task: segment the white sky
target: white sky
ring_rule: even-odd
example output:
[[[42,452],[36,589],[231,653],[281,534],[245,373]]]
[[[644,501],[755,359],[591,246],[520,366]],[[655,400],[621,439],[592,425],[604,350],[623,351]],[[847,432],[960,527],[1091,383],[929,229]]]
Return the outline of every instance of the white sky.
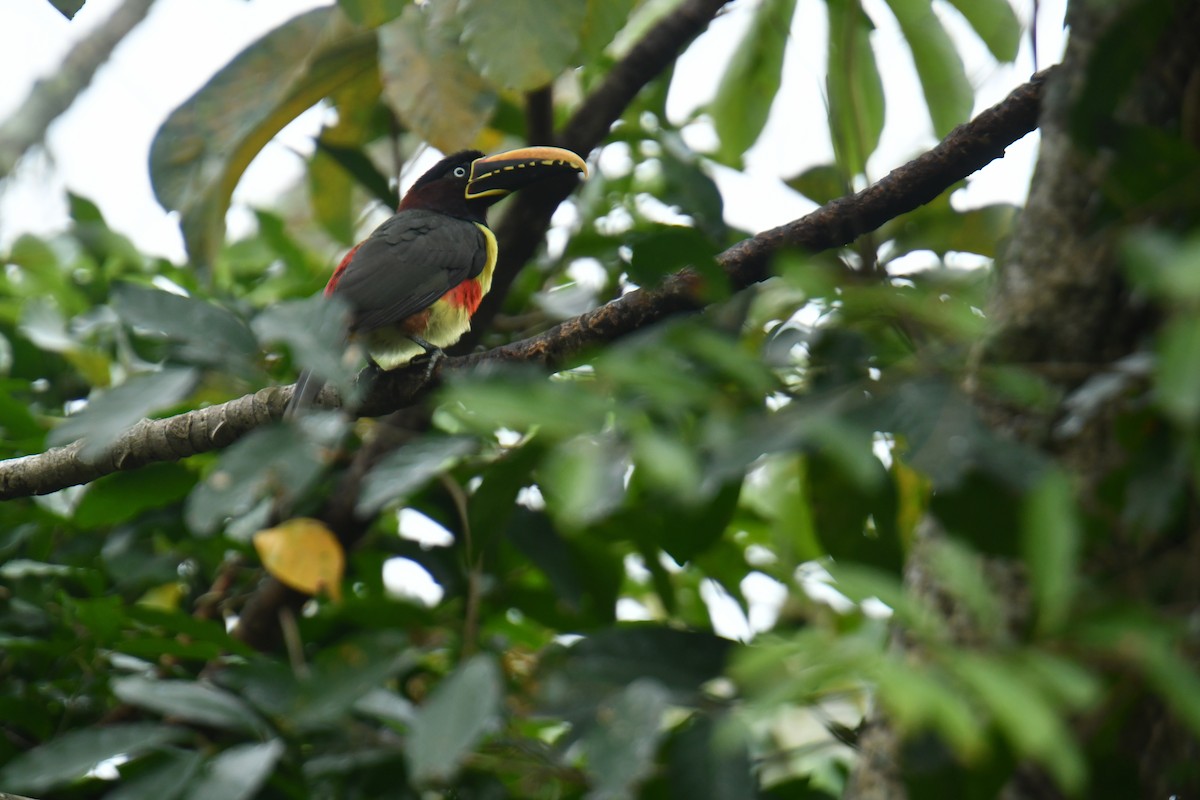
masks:
[[[176,221],[155,203],[146,166],[151,139],[164,117],[247,44],[290,17],[328,0],[158,0],[148,19],[116,51],[79,102],[50,129],[45,155],[27,159],[0,195],[0,248],[25,231],[46,234],[62,229],[67,222],[64,188],[96,201],[112,227],[131,237],[141,249],[182,261],[183,249]],[[762,230],[798,217],[812,208],[779,182],[809,166],[831,160],[831,151],[824,123],[823,79],[825,26],[822,0],[799,0],[785,67],[784,83],[764,136],[748,155],[746,173],[717,169],[730,223],[748,230]],[[120,0],[88,0],[74,21],[67,21],[45,0],[4,0],[0,27],[0,118],[12,111],[38,77],[52,73],[75,40],[118,7]],[[918,84],[901,36],[882,0],[864,0],[878,27],[874,35],[888,100],[887,122],[880,148],[870,162],[871,177],[877,178],[933,144]],[[711,96],[729,53],[751,16],[754,0],[737,0],[683,56],[671,94],[668,111],[679,120]],[[312,110],[286,129],[254,162],[235,194],[233,230],[249,205],[271,206],[279,191],[300,177],[302,164],[295,151],[308,152],[321,115]],[[1033,71],[1027,39],[1015,67],[997,65],[954,11],[941,14],[962,46],[969,76],[979,91],[977,111],[999,100]],[[1031,136],[1009,149],[1009,156],[982,171],[958,203],[972,206],[999,200],[1022,201],[1035,156],[1036,136]],[[1063,0],[1042,0],[1039,30],[1040,66],[1058,61],[1062,45]],[[705,125],[695,125],[688,133],[694,145],[707,141]],[[1032,3],[1015,0],[1025,17]]]

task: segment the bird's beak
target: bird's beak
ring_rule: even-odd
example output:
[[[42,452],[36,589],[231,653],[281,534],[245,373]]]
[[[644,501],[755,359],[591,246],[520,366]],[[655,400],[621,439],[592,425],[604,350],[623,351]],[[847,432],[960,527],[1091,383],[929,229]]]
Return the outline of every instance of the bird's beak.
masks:
[[[517,149],[476,159],[471,165],[471,173],[464,193],[468,200],[489,197],[498,199],[522,187],[555,175],[580,172],[586,179],[587,169],[585,161],[574,152],[556,147],[539,146]]]

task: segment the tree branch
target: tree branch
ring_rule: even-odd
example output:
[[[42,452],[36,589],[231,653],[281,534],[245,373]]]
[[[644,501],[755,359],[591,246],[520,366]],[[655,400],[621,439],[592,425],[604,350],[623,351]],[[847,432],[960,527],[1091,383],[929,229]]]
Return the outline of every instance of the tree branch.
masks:
[[[703,31],[728,0],[685,0],[680,6],[653,26],[613,67],[568,120],[554,144],[585,155],[598,146],[640,90],[672,64],[689,42]],[[529,261],[540,246],[554,211],[574,187],[574,181],[544,183],[527,188],[512,199],[495,229],[500,253],[491,288],[472,320],[472,328],[453,349],[456,354],[472,351],[502,306],[521,267]]]
[[[150,10],[153,0],[126,0],[107,19],[86,38],[77,43],[52,76],[39,79],[20,106],[0,127],[0,177],[8,175],[25,152],[43,141],[49,125],[66,111],[91,82],[96,72],[130,31],[142,21]]]
[[[814,252],[850,243],[854,238],[922,205],[1002,154],[1007,146],[1035,128],[1043,87],[1050,69],[1013,91],[1006,99],[950,133],[939,145],[861,192],[834,201],[793,222],[746,239],[719,255],[719,262],[737,289],[767,278],[769,256],[788,246]],[[0,500],[46,493],[159,461],[171,461],[226,446],[257,426],[281,416],[292,391],[291,387],[271,387],[230,402],[161,420],[146,420],[131,428],[104,456],[89,462],[80,458],[80,442],[35,455],[0,462]],[[686,270],[666,278],[660,287],[638,290],[535,336],[479,354],[446,358],[439,362],[430,381],[424,380],[424,364],[380,375],[357,413],[367,416],[382,415],[410,404],[446,372],[471,369],[485,362],[531,362],[553,368],[585,350],[613,340],[666,317],[700,307],[694,274]],[[320,405],[336,406],[336,396],[329,389],[317,399]]]

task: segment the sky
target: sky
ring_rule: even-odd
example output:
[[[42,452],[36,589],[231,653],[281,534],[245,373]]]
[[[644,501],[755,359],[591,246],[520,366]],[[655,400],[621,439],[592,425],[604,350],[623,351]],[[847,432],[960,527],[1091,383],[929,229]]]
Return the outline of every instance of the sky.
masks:
[[[24,232],[49,234],[66,225],[65,188],[96,201],[112,227],[130,237],[144,251],[183,261],[183,247],[176,220],[154,201],[146,166],[150,143],[162,119],[245,46],[286,19],[329,0],[158,0],[148,17],[113,54],[86,93],[51,129],[44,150],[23,160],[15,179],[0,191],[0,250]],[[825,24],[822,0],[799,0],[784,69],[784,81],[764,135],[747,155],[745,173],[713,168],[725,197],[729,223],[754,232],[781,224],[812,210],[812,206],[786,188],[781,180],[832,158],[824,121],[823,77]],[[72,44],[119,5],[120,0],[88,0],[74,20],[68,21],[45,0],[4,0],[0,29],[0,118],[14,110],[37,78],[52,73]],[[904,40],[882,0],[863,0],[878,28],[873,35],[890,108],[881,145],[868,166],[874,179],[935,144]],[[735,0],[681,58],[667,108],[674,120],[685,119],[710,98],[726,61],[753,13],[754,0]],[[302,174],[302,154],[310,152],[323,115],[314,108],[283,131],[252,164],[235,193],[229,228],[233,234],[246,229],[249,206],[271,206],[275,197]],[[942,17],[961,46],[969,78],[979,91],[976,112],[998,101],[1033,72],[1028,40],[1015,65],[997,65],[956,12],[943,10]],[[1022,202],[1031,172],[1038,137],[1031,135],[1010,148],[1008,157],[983,170],[954,202],[966,208],[997,201]],[[1063,0],[1041,0],[1038,64],[1044,66],[1057,61],[1061,52]],[[701,120],[685,130],[690,144],[701,148],[713,140],[710,126]],[[1017,0],[1018,14],[1026,18],[1033,3]]]
[[[51,234],[67,226],[66,189],[98,203],[111,227],[130,237],[141,250],[182,262],[185,256],[176,218],[157,206],[146,167],[151,140],[164,118],[250,42],[291,17],[329,0],[157,0],[148,18],[117,49],[84,95],[51,128],[43,150],[25,158],[14,177],[0,188],[0,253],[22,233]],[[833,158],[824,122],[824,0],[798,0],[780,91],[764,134],[747,156],[745,172],[714,168],[731,225],[755,232],[782,224],[811,211],[814,206],[787,189],[781,180]],[[68,21],[45,0],[0,0],[0,118],[6,117],[21,101],[37,78],[52,74],[73,43],[118,6],[121,0],[89,0],[73,21]],[[935,144],[917,79],[902,36],[882,0],[862,0],[878,26],[873,36],[889,108],[881,145],[868,164],[869,177],[877,179]],[[231,236],[247,229],[250,206],[272,207],[277,196],[298,179],[323,117],[320,108],[303,114],[268,145],[243,176],[228,219]],[[672,121],[686,120],[712,96],[722,70],[752,14],[755,0],[735,0],[680,59],[667,105]],[[938,11],[961,47],[969,78],[978,90],[976,112],[997,102],[1032,74],[1033,63],[1027,38],[1015,65],[997,65],[959,16],[943,7]],[[742,589],[752,600],[749,618],[716,583],[706,582],[703,593],[719,634],[743,640],[770,626],[787,591],[762,573],[751,573]],[[960,209],[1000,201],[1023,202],[1036,153],[1036,133],[1011,146],[1005,158],[986,167],[953,200]],[[419,565],[404,558],[388,561],[387,584],[426,603],[437,603],[442,591]],[[1062,19],[1066,0],[1040,0],[1038,63],[1042,68],[1059,60],[1063,45]],[[446,533],[412,511],[402,527],[429,545],[440,544]],[[835,604],[837,594],[820,576],[797,576],[806,593]],[[702,150],[714,140],[711,128],[703,119],[684,129],[690,145]],[[648,612],[631,601],[617,611],[622,618],[639,619]],[[1017,13],[1026,23],[1033,0],[1016,0]]]

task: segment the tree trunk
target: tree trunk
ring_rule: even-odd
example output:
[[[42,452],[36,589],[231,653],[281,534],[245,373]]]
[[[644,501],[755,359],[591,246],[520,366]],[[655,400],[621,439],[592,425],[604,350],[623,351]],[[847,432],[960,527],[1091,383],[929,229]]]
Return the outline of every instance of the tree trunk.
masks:
[[[1149,131],[1197,145],[1193,116],[1200,94],[1200,2],[1156,0],[1074,0],[1069,11],[1070,38],[1063,65],[1048,82],[1041,117],[1041,149],[1025,212],[999,265],[989,315],[994,333],[978,355],[978,366],[1017,365],[1036,372],[1058,390],[1064,401],[1046,414],[1015,407],[974,392],[987,424],[1052,456],[1071,471],[1083,509],[1094,511],[1101,480],[1132,457],[1119,444],[1115,423],[1122,399],[1114,396],[1075,427],[1059,424],[1071,414],[1065,399],[1088,380],[1143,345],[1156,326],[1158,311],[1129,288],[1120,252],[1128,233],[1143,225],[1171,229],[1194,224],[1184,208],[1159,197],[1128,204],[1114,198],[1114,175],[1128,154],[1128,130]],[[1104,746],[1136,760],[1140,797],[1196,796],[1195,769],[1200,753],[1195,737],[1146,691],[1133,692],[1134,708],[1104,708],[1079,723],[1078,732],[1087,744],[1102,731],[1118,740]],[[1200,599],[1200,531],[1173,530],[1169,544],[1150,560],[1113,525],[1099,555],[1082,570],[1128,592],[1122,599],[1152,607],[1195,610]],[[862,755],[845,796],[856,798],[906,797],[901,743],[883,718],[866,726],[861,739]],[[1009,606],[1009,618],[1019,625],[1028,601],[1020,566],[992,558],[986,574]],[[1036,769],[1023,766],[1009,782],[1002,796],[1015,799],[1061,797],[1059,790]],[[942,535],[928,519],[908,563],[908,586],[928,599],[941,599],[937,586],[929,586],[922,554],[926,544]],[[971,631],[956,628],[957,619],[948,620],[963,645],[975,640]]]

